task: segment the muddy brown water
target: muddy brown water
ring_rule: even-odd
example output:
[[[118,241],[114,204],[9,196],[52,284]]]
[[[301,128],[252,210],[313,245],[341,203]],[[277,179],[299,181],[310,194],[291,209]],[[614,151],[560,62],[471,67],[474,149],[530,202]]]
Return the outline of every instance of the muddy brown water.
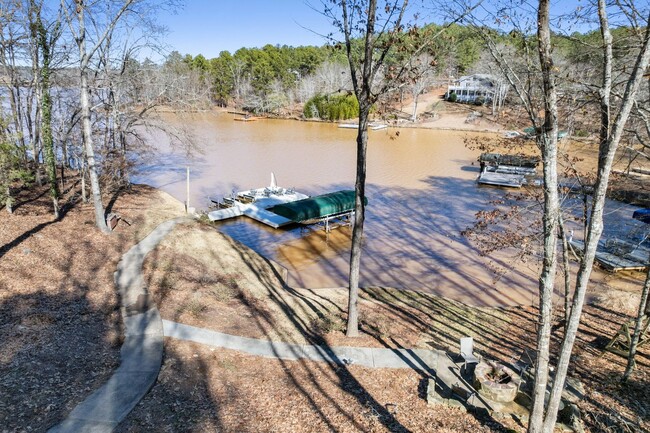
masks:
[[[494,136],[488,134],[406,128],[369,131],[367,182],[368,205],[361,269],[361,285],[394,287],[429,292],[474,305],[491,306],[530,304],[535,300],[537,263],[513,262],[504,255],[483,256],[459,233],[474,223],[476,211],[490,208],[489,202],[503,195],[503,189],[477,186],[476,180],[478,151],[470,150],[463,144],[468,135],[488,140]],[[207,208],[210,197],[223,197],[232,191],[263,187],[269,185],[271,172],[275,173],[279,185],[312,195],[353,188],[356,156],[356,130],[339,128],[334,124],[265,119],[252,122],[235,122],[232,115],[211,113],[181,117],[169,114],[165,121],[192,132],[203,153],[188,159],[182,151],[170,149],[168,140],[160,134],[152,134],[152,142],[158,149],[154,164],[149,165],[138,180],[161,188],[184,202],[186,196],[185,165],[191,166],[191,205],[201,209]],[[287,268],[289,272],[289,284],[296,287],[321,288],[347,286],[351,228],[344,227],[327,234],[322,230],[307,230],[297,226],[275,230],[244,217],[215,224],[219,230]],[[494,269],[508,272],[495,274]]]

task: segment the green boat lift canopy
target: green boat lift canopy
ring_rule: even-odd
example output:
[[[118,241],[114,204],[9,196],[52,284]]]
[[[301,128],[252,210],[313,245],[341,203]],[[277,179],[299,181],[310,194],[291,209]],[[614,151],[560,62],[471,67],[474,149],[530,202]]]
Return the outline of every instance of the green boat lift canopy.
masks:
[[[339,191],[275,206],[269,209],[273,213],[280,215],[297,223],[306,224],[343,214],[353,212],[355,204],[355,191],[351,190],[344,190]],[[368,201],[366,197],[364,201],[366,205]]]

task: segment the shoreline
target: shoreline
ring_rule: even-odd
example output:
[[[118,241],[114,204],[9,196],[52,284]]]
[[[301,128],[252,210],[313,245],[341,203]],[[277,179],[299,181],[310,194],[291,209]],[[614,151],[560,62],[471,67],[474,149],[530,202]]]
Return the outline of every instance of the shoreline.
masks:
[[[474,124],[465,124],[466,114],[464,113],[460,115],[447,112],[442,112],[443,117],[434,120],[428,119],[416,122],[411,122],[406,120],[400,124],[395,124],[394,121],[377,118],[372,119],[372,121],[386,123],[390,129],[407,128],[464,132],[479,132],[499,134],[507,130],[504,126],[493,121],[485,117],[480,117],[479,124],[483,121],[491,123],[492,127],[477,128]],[[236,107],[232,106],[222,107],[215,106],[206,109],[190,111],[184,111],[168,108],[170,107],[158,108],[157,112],[168,114],[229,114],[234,117],[239,114],[235,114]],[[313,119],[307,119],[297,115],[278,115],[260,114],[255,116],[262,120],[266,119],[279,120],[289,120],[303,122],[330,124],[336,125],[340,123],[359,121],[355,118],[333,121],[311,118]],[[443,123],[446,122],[451,123],[447,125],[438,126],[433,123]],[[472,107],[468,105],[460,105],[461,108]],[[475,111],[467,109],[468,112]]]

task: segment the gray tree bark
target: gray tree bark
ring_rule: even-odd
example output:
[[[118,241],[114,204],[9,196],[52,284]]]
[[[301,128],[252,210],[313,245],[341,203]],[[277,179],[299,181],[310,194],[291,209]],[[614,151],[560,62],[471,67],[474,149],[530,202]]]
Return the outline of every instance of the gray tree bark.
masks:
[[[364,45],[364,60],[361,72],[361,77],[357,77],[357,68],[353,60],[351,42],[352,42],[350,17],[347,0],[342,0],[343,21],[347,54],[355,93],[359,102],[359,127],[357,135],[357,157],[355,187],[355,216],[353,230],[350,260],[348,315],[346,330],[346,336],[355,337],[359,336],[358,325],[358,303],[361,251],[365,217],[365,197],[366,159],[368,134],[367,132],[369,112],[373,102],[372,98],[371,89],[373,74],[374,29],[376,16],[377,0],[370,0],[367,6],[367,12],[366,31]]]
[[[106,23],[103,33],[98,33],[93,46],[87,49],[86,42],[86,33],[85,12],[87,6],[85,0],[74,0],[75,14],[78,28],[75,32],[72,18],[65,0],[61,0],[61,6],[65,14],[79,50],[80,90],[80,97],[82,132],[87,163],[87,167],[90,179],[96,226],[103,232],[109,232],[105,218],[98,173],[97,162],[95,156],[92,133],[89,82],[89,68],[91,59],[97,50],[105,43],[106,39],[112,32],[120,19],[136,0],[123,0],[122,5],[110,21]],[[98,24],[94,22],[93,28],[99,32]]]
[[[375,26],[377,15],[377,0],[371,0],[364,2],[341,0],[340,4],[343,16],[340,28],[344,32],[346,50],[354,91],[359,103],[359,127],[357,135],[357,157],[355,187],[355,216],[353,230],[350,261],[348,314],[346,333],[347,337],[355,337],[359,336],[358,325],[358,306],[360,265],[365,217],[365,199],[366,159],[368,135],[367,131],[369,119],[370,110],[381,92],[373,93],[372,86],[375,77],[389,49],[385,46],[380,49],[380,53],[375,60],[376,42],[376,31]],[[353,29],[355,24],[351,14],[365,13],[364,40],[360,76],[358,72],[352,49]],[[401,5],[387,3],[386,7],[397,13],[397,18],[393,24],[394,28],[398,29],[401,25],[405,10],[408,4],[408,0],[403,0]]]
[[[537,344],[537,355],[532,397],[533,403],[528,428],[528,433],[536,433],[542,431],[546,391],[548,380],[552,310],[552,299],[556,272],[557,240],[557,228],[560,215],[560,206],[558,190],[557,161],[557,134],[558,128],[557,95],[553,73],[553,66],[549,20],[550,8],[550,0],[540,0],[538,12],[538,46],[544,89],[544,122],[538,140],[542,153],[544,184],[543,242],[544,250],[542,265],[539,281],[539,306]]]
[[[547,407],[542,431],[549,433],[553,431],[574,343],[579,325],[587,287],[595,256],[597,245],[603,230],[603,215],[606,192],[615,154],[625,126],[632,108],[645,71],[650,60],[650,29],[646,29],[642,47],[638,55],[622,99],[622,105],[615,119],[611,121],[611,108],[609,97],[611,93],[612,73],[612,64],[611,35],[608,25],[605,0],[598,0],[601,31],[604,43],[604,60],[603,85],[601,91],[601,131],[597,177],[594,189],[593,199],[585,244],[584,254],[578,272],[569,322],[562,344],[553,385]],[[549,0],[541,0],[540,5],[544,2]]]
[[[562,239],[562,256],[563,262],[564,284],[564,328],[565,332],[569,325],[570,307],[570,290],[571,282],[570,265],[569,254],[570,248],[569,241],[567,237],[562,216],[561,214],[558,222],[560,231],[560,235]]]
[[[83,139],[90,180],[96,226],[104,233],[110,232],[106,223],[99,179],[94,150],[91,123],[91,113],[88,80],[88,68],[90,59],[86,49],[85,8],[81,0],[77,0],[77,18],[79,26],[79,33],[77,36],[77,44],[79,49],[80,59],[80,101]]]
[[[634,332],[632,336],[626,368],[622,378],[623,383],[624,382],[628,381],[631,375],[635,365],[635,357],[640,336],[641,329],[644,319],[648,313],[646,309],[648,308],[648,298],[650,291],[650,269],[649,267],[642,291],[637,316],[635,322]]]

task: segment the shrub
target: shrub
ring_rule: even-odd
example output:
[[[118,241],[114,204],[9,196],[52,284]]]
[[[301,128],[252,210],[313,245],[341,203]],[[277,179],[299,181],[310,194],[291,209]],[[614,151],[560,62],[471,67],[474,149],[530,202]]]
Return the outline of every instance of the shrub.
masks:
[[[585,130],[579,129],[574,132],[574,136],[583,138],[589,136],[589,132]]]
[[[358,117],[359,111],[358,101],[354,95],[343,94],[333,95],[326,95],[318,94],[310,99],[305,105],[303,109],[303,115],[307,118],[318,118],[331,121],[348,119]]]
[[[448,101],[451,102],[456,102],[457,100],[457,94],[454,92],[452,92],[448,97]]]

